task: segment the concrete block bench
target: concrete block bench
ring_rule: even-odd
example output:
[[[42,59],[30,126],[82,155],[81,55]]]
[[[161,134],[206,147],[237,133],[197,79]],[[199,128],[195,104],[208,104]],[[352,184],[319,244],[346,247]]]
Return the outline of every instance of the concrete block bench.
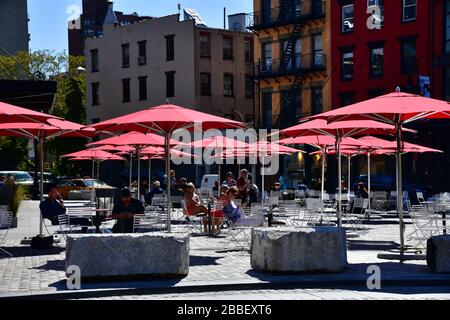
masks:
[[[432,236],[427,242],[427,253],[426,257],[428,266],[433,272],[440,273],[450,273],[450,235]]]
[[[68,277],[67,267],[74,265],[80,268],[82,279],[95,278],[113,278],[158,277],[174,277],[187,275],[189,271],[189,235],[185,234],[150,233],[146,234],[107,234],[87,235],[69,235],[67,239],[66,252],[66,273]]]
[[[346,236],[345,229],[341,228],[328,227],[308,228],[283,227],[281,228],[255,228],[252,233],[251,254],[251,265],[254,270],[263,272],[284,273],[332,272],[339,272],[347,266]]]

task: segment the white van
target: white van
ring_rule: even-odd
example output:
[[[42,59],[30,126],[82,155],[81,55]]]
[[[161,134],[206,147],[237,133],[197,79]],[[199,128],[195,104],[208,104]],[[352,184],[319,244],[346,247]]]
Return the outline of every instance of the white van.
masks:
[[[215,185],[216,182],[219,183],[219,175],[215,174],[207,174],[209,175],[204,175],[202,178],[201,185],[201,189],[207,189],[212,190]]]

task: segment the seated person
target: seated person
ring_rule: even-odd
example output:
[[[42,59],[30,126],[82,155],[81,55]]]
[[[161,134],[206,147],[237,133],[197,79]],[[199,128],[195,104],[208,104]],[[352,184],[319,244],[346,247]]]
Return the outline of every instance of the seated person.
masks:
[[[363,182],[359,182],[357,186],[356,193],[355,191],[355,196],[361,198],[368,198],[368,192]]]
[[[153,182],[151,190],[143,197],[145,197],[145,201],[147,205],[151,205],[154,195],[159,194],[163,194],[164,192],[165,191],[161,188],[160,183],[159,181],[154,181],[156,182]]]
[[[186,191],[183,198],[185,203],[185,211],[186,216],[197,216],[204,217],[203,222],[204,228],[204,232],[207,233],[207,221],[206,216],[208,213],[208,209],[205,205],[201,204],[199,196],[195,192],[195,187],[193,183],[188,183],[186,187]]]
[[[116,219],[117,221],[113,228],[113,233],[133,233],[133,216],[137,214],[144,214],[145,210],[143,204],[139,200],[131,198],[131,192],[127,189],[123,189],[121,192],[121,200],[114,204],[111,219]]]
[[[248,193],[249,199],[248,197],[249,203],[250,206],[253,202],[254,203],[258,202],[258,199],[259,189],[255,183],[254,184],[252,180],[249,180],[249,188]]]
[[[254,215],[246,216],[242,214],[240,207],[236,205],[234,201],[238,194],[238,190],[232,186],[227,192],[228,200],[222,211],[225,216],[237,226],[264,226],[264,217],[259,215]]]
[[[223,181],[222,185],[227,185],[229,187],[236,186],[237,183],[235,179],[234,181],[234,177],[232,173],[233,172],[228,172],[226,175],[226,179],[227,180]]]
[[[306,195],[308,191],[308,187],[302,182],[304,181],[299,181],[297,186],[297,190],[301,191],[305,191],[304,192]]]
[[[48,196],[45,200],[40,203],[40,210],[43,218],[51,221],[52,225],[59,225],[58,216],[66,214],[66,209],[64,205],[63,200],[60,194],[57,186],[54,185],[49,187]],[[74,225],[87,226],[92,226],[92,224],[88,218],[75,218],[70,218],[70,223]]]

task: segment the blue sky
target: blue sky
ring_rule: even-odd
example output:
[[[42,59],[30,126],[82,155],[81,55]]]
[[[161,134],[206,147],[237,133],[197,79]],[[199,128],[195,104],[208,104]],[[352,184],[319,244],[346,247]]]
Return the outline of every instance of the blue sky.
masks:
[[[31,36],[30,49],[35,50],[48,49],[58,51],[67,50],[67,23],[71,14],[68,10],[72,6],[77,6],[81,8],[82,0],[28,0],[28,10],[30,18],[29,29]],[[180,3],[183,8],[194,8],[198,9],[202,17],[206,22],[208,26],[215,27],[223,27],[223,7],[227,7],[227,14],[242,12],[248,13],[252,11],[252,6],[253,0],[115,0],[115,10],[122,11],[126,13],[137,12],[141,15],[160,16],[177,13],[177,4]]]

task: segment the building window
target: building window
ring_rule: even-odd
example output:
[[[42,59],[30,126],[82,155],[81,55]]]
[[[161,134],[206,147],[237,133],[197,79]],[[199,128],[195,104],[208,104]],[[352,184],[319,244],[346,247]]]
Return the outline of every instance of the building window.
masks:
[[[224,96],[234,96],[234,78],[232,74],[224,74]]]
[[[249,62],[253,61],[253,44],[252,40],[246,40],[244,41],[245,51],[245,62]]]
[[[99,91],[100,85],[97,81],[97,83],[93,83],[91,84],[92,94],[92,106],[96,106],[100,104],[99,97]]]
[[[146,65],[147,61],[147,41],[142,41],[138,42],[138,65]]]
[[[384,48],[382,47],[377,47],[373,48],[370,48],[370,74],[372,77],[381,76],[383,75],[383,70],[384,52]]]
[[[211,96],[211,74],[209,73],[202,73],[200,74],[201,82],[201,95],[204,96]]]
[[[281,114],[280,125],[284,128],[298,123],[302,116],[302,111],[301,90],[299,89],[293,94],[289,88],[288,90],[284,90],[280,91],[281,99]]]
[[[450,66],[447,66],[444,70],[445,74],[444,81],[444,86],[443,84],[444,90],[444,98],[445,100],[450,102]]]
[[[341,12],[342,18],[342,30],[341,28],[342,33],[346,33],[353,32],[354,28],[354,4],[348,4],[350,5],[346,5],[342,6],[342,14]]]
[[[232,60],[233,58],[233,38],[231,37],[223,37],[223,59],[228,60]]]
[[[248,98],[253,98],[254,96],[254,83],[251,75],[245,75],[245,97]]]
[[[211,54],[211,37],[209,33],[201,33],[200,36],[200,55],[201,57],[210,58]]]
[[[263,116],[263,126],[268,129],[272,128],[273,122],[272,100],[272,92],[263,92],[262,95]]]
[[[417,12],[417,0],[403,0],[403,21],[405,22],[412,21],[416,20]]]
[[[323,39],[322,34],[317,34],[313,36],[312,44],[313,48],[312,52],[313,54],[313,67],[324,67],[325,65],[325,60],[323,50]]]
[[[167,35],[169,36],[165,36],[166,44],[166,59],[167,61],[171,61],[175,60],[175,43],[174,38],[175,40],[175,35]]]
[[[311,88],[311,99],[312,115],[319,114],[323,112],[323,92],[322,87],[316,86]]]
[[[339,94],[340,100],[340,106],[343,107],[353,104],[354,102],[355,93],[351,92],[346,92],[348,93],[341,93]]]
[[[272,70],[272,62],[273,64],[272,55],[272,43],[270,42],[264,42],[266,43],[262,43],[261,48],[262,46],[262,63],[260,68],[260,72],[264,73],[267,72],[271,72]]]
[[[354,54],[353,50],[347,50],[341,52],[341,76],[342,80],[353,80],[354,78]]]
[[[126,103],[131,101],[131,79],[127,78],[128,79],[122,79],[123,94],[123,98],[122,102]]]
[[[123,44],[122,47],[122,68],[128,68],[130,65],[130,48],[129,44]]]
[[[446,3],[446,7],[445,26],[446,24],[445,33],[445,51],[446,53],[450,53],[450,0],[447,0]]]
[[[166,72],[166,97],[170,98],[175,96],[175,71],[168,71],[170,72]]]
[[[405,74],[417,73],[418,69],[416,55],[416,40],[414,39],[409,39],[407,40],[402,40],[401,43],[401,72]]]
[[[384,89],[371,89],[373,90],[368,90],[368,98],[371,99],[376,98],[385,94],[386,92],[386,90]]]
[[[146,77],[140,77],[138,78],[139,82],[139,99],[140,101],[144,101],[148,99],[147,81],[148,77],[144,76]]]
[[[95,50],[91,50],[91,72],[98,72],[99,70],[99,62],[98,49],[93,49]]]

